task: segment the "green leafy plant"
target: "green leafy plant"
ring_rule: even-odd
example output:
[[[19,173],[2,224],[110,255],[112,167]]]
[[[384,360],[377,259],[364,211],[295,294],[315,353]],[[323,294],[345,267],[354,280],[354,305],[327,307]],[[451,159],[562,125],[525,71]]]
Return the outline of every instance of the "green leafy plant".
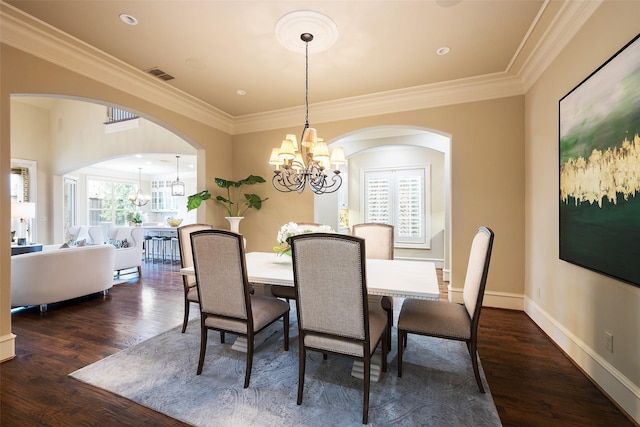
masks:
[[[142,224],[143,220],[142,215],[139,211],[135,211],[128,214],[128,220],[133,223],[136,224]]]
[[[254,208],[260,210],[264,201],[268,200],[268,198],[263,199],[259,196],[255,194],[241,194],[240,188],[246,185],[252,185],[266,182],[261,176],[250,175],[246,178],[238,181],[233,181],[220,178],[214,178],[219,188],[226,189],[226,197],[219,195],[214,199],[221,203],[225,208],[229,217],[234,217],[243,216],[244,212],[250,208]],[[212,196],[208,190],[204,190],[187,197],[187,207],[188,211],[198,208],[202,202],[212,198]]]

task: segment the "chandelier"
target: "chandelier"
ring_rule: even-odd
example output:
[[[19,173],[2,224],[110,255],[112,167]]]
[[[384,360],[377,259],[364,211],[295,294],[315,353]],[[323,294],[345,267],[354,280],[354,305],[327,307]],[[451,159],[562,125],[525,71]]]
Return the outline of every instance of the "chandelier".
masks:
[[[178,164],[180,156],[178,154],[176,157],[176,180],[171,183],[171,188],[172,196],[184,196],[185,194],[185,185],[184,183],[180,181],[179,176],[179,164]]]
[[[139,183],[137,191],[129,196],[129,199],[134,206],[138,207],[142,207],[148,204],[150,199],[150,196],[143,193],[141,189],[141,168],[137,168],[139,169]]]
[[[309,107],[308,94],[309,90],[308,43],[313,40],[313,35],[309,33],[302,33],[300,37],[305,43],[305,96],[306,116],[299,147],[295,134],[287,134],[280,147],[273,149],[268,163],[275,166],[272,183],[276,190],[283,192],[293,192],[302,193],[307,185],[316,194],[332,193],[338,190],[342,183],[339,166],[346,163],[344,153],[341,147],[335,147],[330,155],[327,145],[322,138],[317,137],[317,129],[309,127]],[[333,171],[330,166],[334,165]]]

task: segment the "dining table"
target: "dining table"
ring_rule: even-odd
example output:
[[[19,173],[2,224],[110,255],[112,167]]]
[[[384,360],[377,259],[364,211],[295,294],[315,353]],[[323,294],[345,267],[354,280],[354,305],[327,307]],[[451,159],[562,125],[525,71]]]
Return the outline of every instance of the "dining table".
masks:
[[[418,260],[402,260],[366,259],[365,269],[368,295],[374,295],[418,299],[439,300],[439,285],[434,262]],[[248,279],[250,283],[267,286],[274,285],[294,287],[292,260],[290,256],[269,252],[247,252],[245,256]],[[281,326],[275,324],[255,337],[254,349],[270,336],[277,332]],[[371,380],[377,381],[380,374],[381,359],[373,357],[371,367]],[[246,351],[246,337],[238,337],[231,348],[240,351]],[[362,364],[356,361],[352,372],[353,376],[362,378],[364,370]],[[194,267],[187,267],[180,270],[181,274],[194,274]]]
[[[400,260],[366,259],[367,288],[369,295],[376,295],[418,299],[439,300],[439,286],[434,263],[420,260]],[[294,286],[292,260],[290,256],[267,252],[248,252],[245,256],[248,279],[250,283],[266,285]],[[181,269],[181,274],[194,274],[194,267],[188,267]]]

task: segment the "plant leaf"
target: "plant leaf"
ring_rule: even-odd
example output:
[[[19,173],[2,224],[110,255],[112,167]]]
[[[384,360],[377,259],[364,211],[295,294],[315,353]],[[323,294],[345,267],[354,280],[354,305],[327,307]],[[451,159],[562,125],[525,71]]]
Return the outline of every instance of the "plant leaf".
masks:
[[[264,201],[269,199],[268,198],[262,199],[258,195],[254,194],[244,194],[246,200],[247,200],[246,204],[251,208],[255,208],[256,210],[260,210],[262,205],[263,200]]]
[[[202,202],[211,198],[211,195],[208,190],[204,190],[200,192],[189,196],[188,195],[187,202],[187,207],[188,211],[198,208]]]

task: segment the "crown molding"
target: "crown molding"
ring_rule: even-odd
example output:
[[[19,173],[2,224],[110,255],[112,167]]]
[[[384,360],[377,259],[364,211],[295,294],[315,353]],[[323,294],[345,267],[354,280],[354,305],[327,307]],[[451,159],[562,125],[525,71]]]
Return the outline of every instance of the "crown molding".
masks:
[[[529,90],[557,57],[575,35],[603,2],[605,0],[586,0],[584,1],[574,1],[564,2],[560,11],[554,18],[552,23],[543,35],[530,56],[526,60],[518,74],[522,81],[525,92]]]
[[[0,41],[6,44],[57,65],[135,95],[145,100],[233,135],[238,134],[297,126],[303,122],[304,106],[300,106],[257,114],[234,117],[143,72],[63,32],[16,9],[0,0]],[[524,94],[536,81],[586,21],[604,0],[587,0],[578,2],[565,2],[550,28],[543,36],[517,74],[505,72],[446,82],[329,101],[310,105],[313,114],[312,123],[321,123],[394,113],[520,95]]]
[[[59,66],[134,95],[140,98],[228,133],[232,132],[232,117],[208,104],[169,85],[91,46],[86,43],[24,13],[3,2],[0,2],[0,42],[8,45]]]
[[[321,123],[409,111],[520,95],[524,94],[522,83],[518,77],[510,76],[505,73],[475,77],[435,84],[405,88],[399,90],[383,92],[313,104],[309,108],[312,112],[311,123]],[[238,134],[303,125],[304,106],[244,116],[235,117],[233,133]]]

